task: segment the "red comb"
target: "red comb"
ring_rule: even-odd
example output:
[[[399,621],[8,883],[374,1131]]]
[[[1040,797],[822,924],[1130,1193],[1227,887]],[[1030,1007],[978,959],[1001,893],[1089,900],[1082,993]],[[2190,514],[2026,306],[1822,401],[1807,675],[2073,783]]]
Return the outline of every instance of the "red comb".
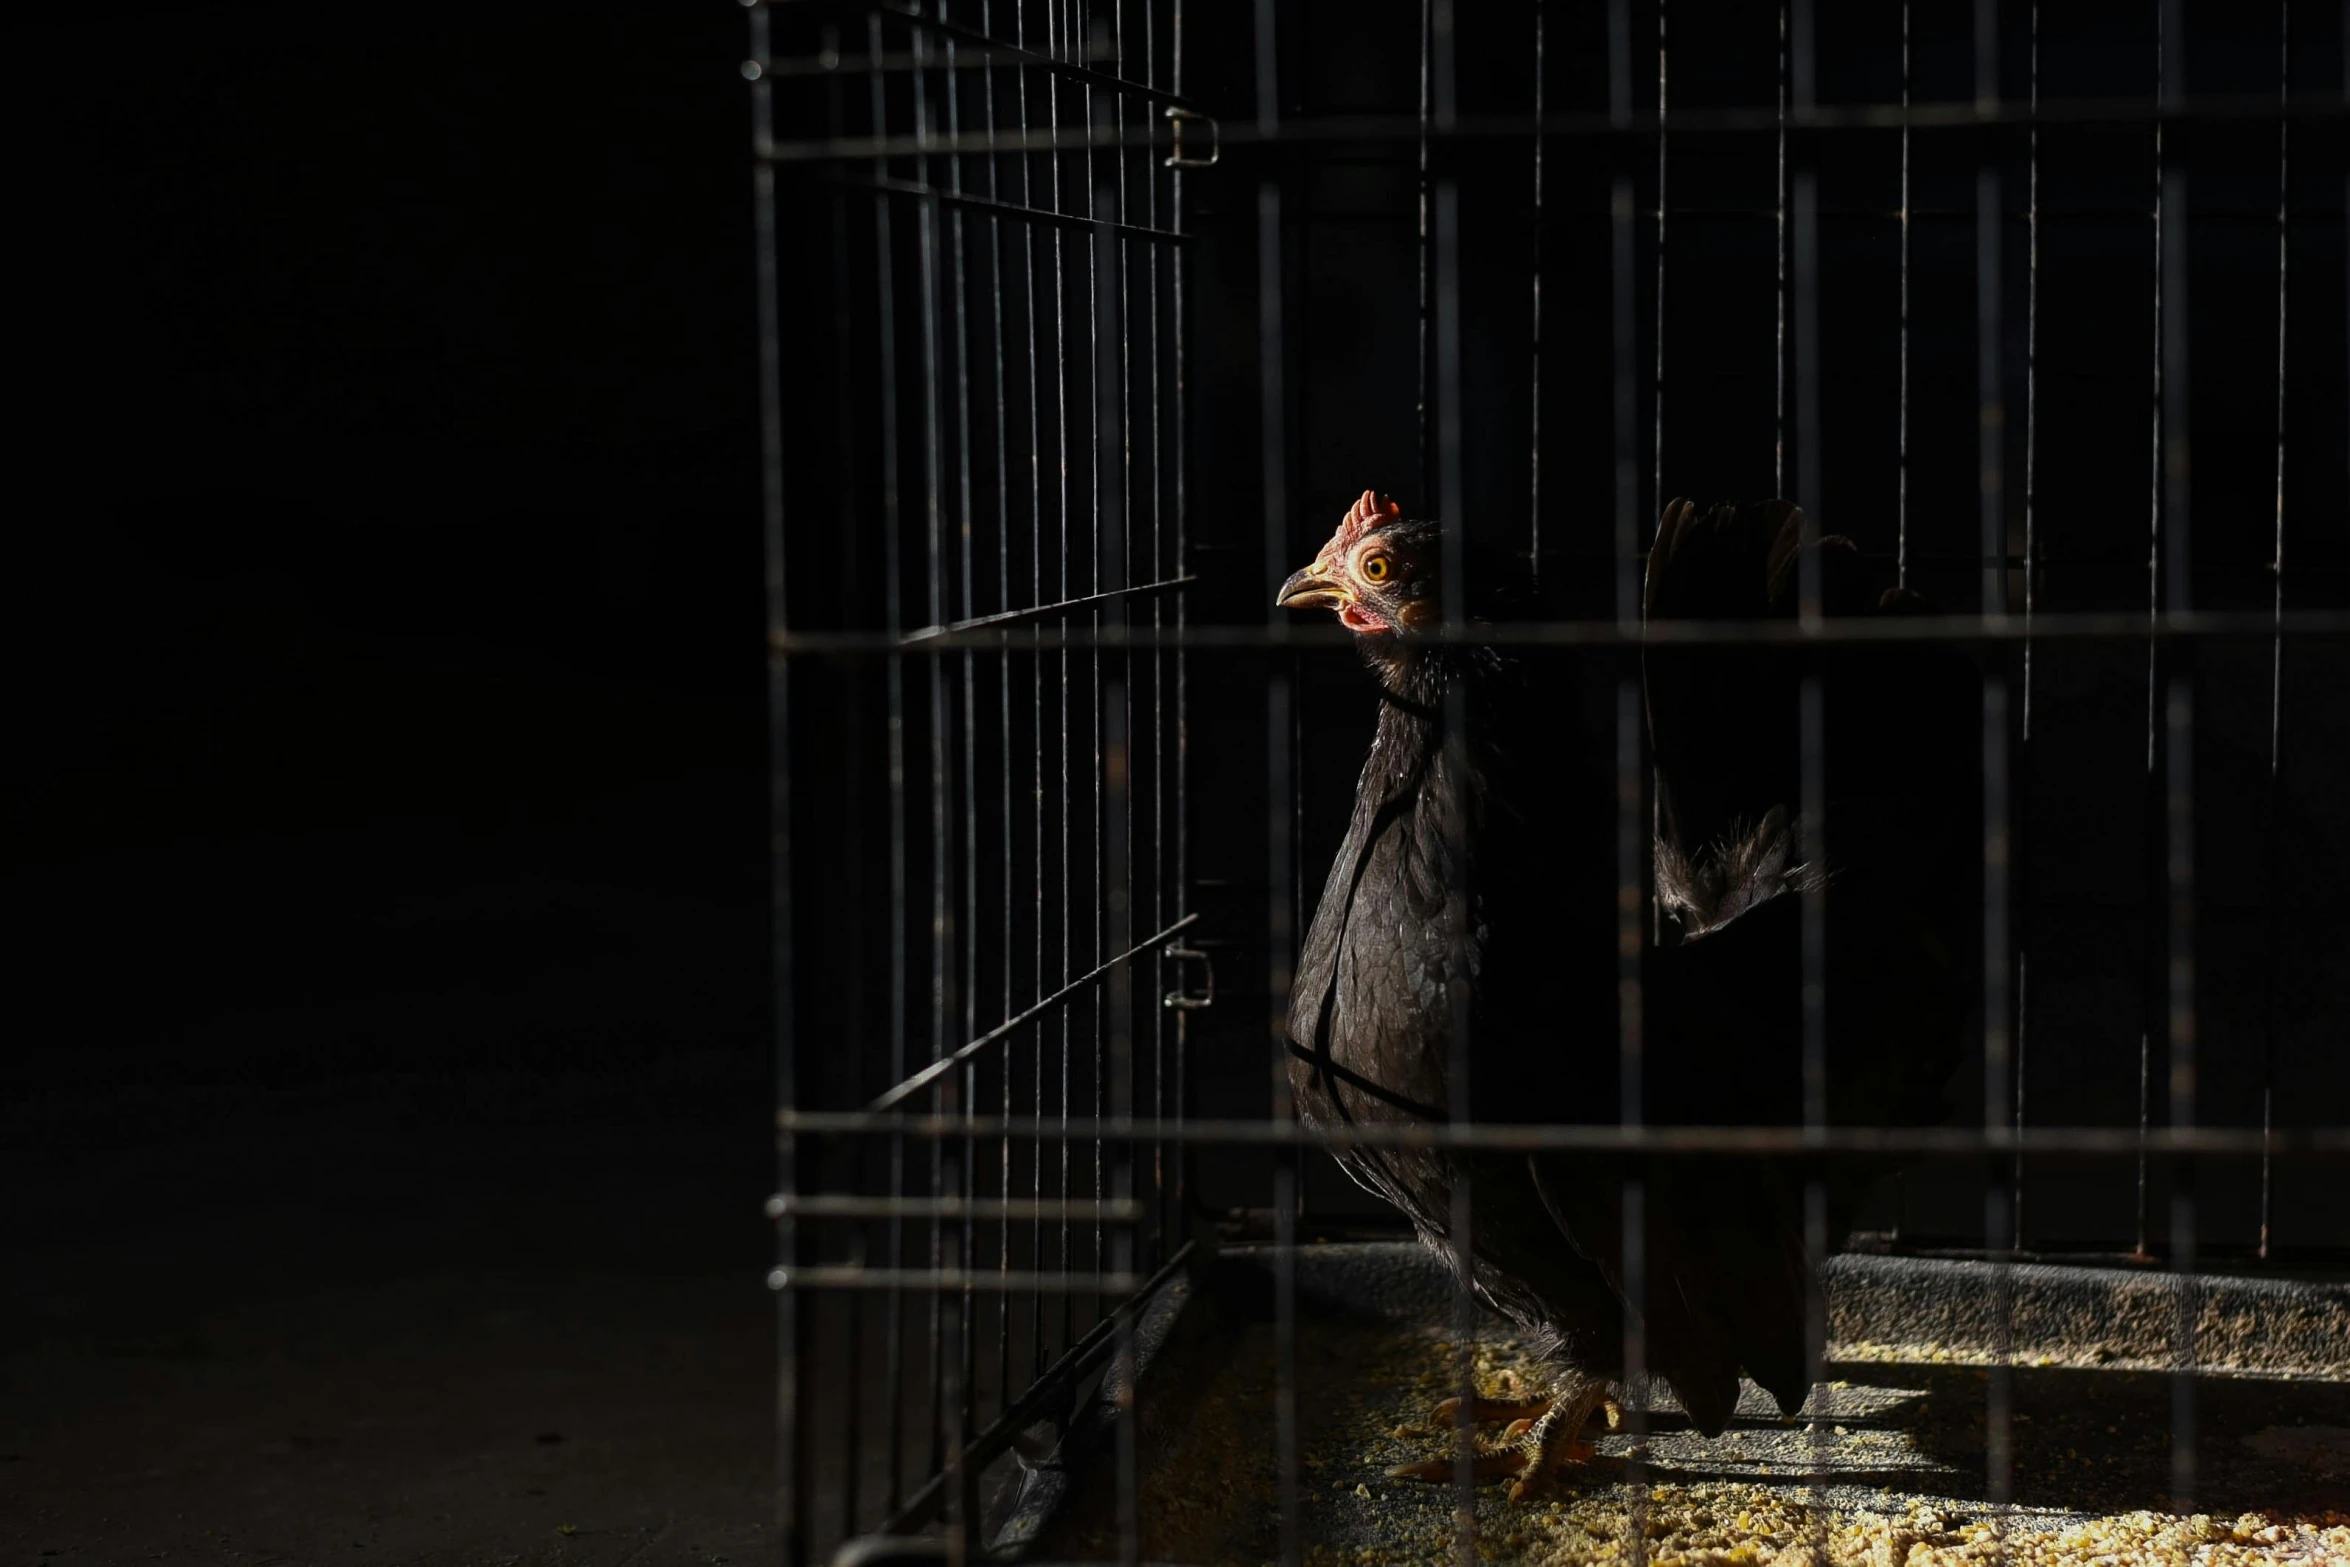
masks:
[[[1367,489],[1345,515],[1332,542],[1340,551],[1349,550],[1373,530],[1398,520],[1402,514],[1400,504]]]

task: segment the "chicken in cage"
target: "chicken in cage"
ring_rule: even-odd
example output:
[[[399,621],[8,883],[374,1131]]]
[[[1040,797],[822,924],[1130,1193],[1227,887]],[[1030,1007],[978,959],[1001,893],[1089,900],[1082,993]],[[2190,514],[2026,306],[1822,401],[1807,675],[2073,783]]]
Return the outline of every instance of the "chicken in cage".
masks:
[[[750,6],[761,256],[779,924],[779,1495],[792,1561],[2350,1560],[2350,1194],[2341,764],[2349,591],[2343,16],[2303,0],[2221,14],[1810,1],[1210,8],[1147,0]]]

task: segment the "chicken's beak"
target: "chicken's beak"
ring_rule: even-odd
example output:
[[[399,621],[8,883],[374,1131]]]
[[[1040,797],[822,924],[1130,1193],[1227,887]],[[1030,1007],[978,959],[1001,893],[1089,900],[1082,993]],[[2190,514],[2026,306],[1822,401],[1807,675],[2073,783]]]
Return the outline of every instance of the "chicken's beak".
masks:
[[[1324,607],[1341,607],[1353,602],[1353,596],[1342,583],[1332,576],[1327,562],[1319,560],[1290,576],[1281,586],[1276,599],[1277,607],[1292,609]]]

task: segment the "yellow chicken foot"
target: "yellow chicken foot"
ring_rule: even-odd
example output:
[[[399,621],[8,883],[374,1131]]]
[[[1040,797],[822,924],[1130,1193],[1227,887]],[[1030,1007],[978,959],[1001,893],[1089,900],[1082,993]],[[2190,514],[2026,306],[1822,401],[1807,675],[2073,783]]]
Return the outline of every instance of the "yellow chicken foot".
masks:
[[[1549,1395],[1521,1400],[1489,1399],[1479,1397],[1473,1401],[1471,1417],[1474,1423],[1507,1422],[1536,1419],[1549,1411],[1554,1401]],[[1462,1400],[1455,1396],[1442,1401],[1432,1411],[1429,1420],[1431,1427],[1442,1430],[1454,1429]]]
[[[1499,1440],[1477,1442],[1469,1467],[1474,1481],[1512,1478],[1511,1501],[1525,1500],[1559,1467],[1591,1458],[1594,1449],[1576,1440],[1591,1415],[1605,1407],[1615,1423],[1621,1416],[1603,1383],[1569,1384],[1567,1391],[1548,1399],[1511,1402],[1478,1399],[1471,1412],[1480,1419],[1511,1419]],[[1388,1477],[1442,1484],[1455,1479],[1458,1457],[1447,1456],[1398,1465],[1388,1471]],[[1436,1418],[1457,1417],[1460,1406],[1457,1398],[1437,1407]]]

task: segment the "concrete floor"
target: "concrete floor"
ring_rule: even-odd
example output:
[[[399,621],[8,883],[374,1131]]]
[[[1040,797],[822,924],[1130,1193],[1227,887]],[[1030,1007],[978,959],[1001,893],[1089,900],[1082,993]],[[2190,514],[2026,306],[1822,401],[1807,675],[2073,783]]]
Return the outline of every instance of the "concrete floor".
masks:
[[[740,1129],[599,1122],[531,1131],[384,1135],[322,1110],[300,1118],[304,1135],[47,1149],[15,1172],[0,1303],[0,1567],[128,1562],[490,1564],[752,1563],[773,1553],[772,1326],[762,1140]],[[1652,1424],[1643,1479],[1710,1507],[1732,1493],[1887,1512],[1931,1506],[1953,1527],[1983,1514],[1983,1374],[1974,1366],[1839,1363],[1818,1423],[1785,1422],[1758,1401],[1722,1439],[1700,1439],[1667,1410]],[[1364,1320],[1325,1319],[1304,1336],[1306,1541],[1326,1552],[1441,1553],[1451,1525],[1448,1491],[1386,1480],[1385,1467],[1441,1448],[1422,1420],[1454,1373],[1442,1336],[1411,1325],[1442,1301],[1380,1247],[1321,1262],[1334,1297],[1381,1304]],[[1201,1358],[1197,1377],[1154,1372],[1144,1403],[1146,1549],[1173,1560],[1254,1560],[1270,1547],[1269,1332],[1256,1322],[1169,1349]],[[2169,1380],[2158,1374],[2026,1368],[2016,1376],[2018,1524],[2162,1505],[2168,1478]],[[2202,1508],[2314,1510],[2350,1502],[2350,1382],[2211,1378],[2198,1390]],[[1630,1452],[1617,1436],[1554,1510],[1535,1516],[1485,1491],[1478,1517],[1499,1557],[1546,1555],[1621,1498]],[[1082,1501],[1053,1522],[1050,1544],[1074,1556],[1099,1556],[1105,1519]],[[1497,1375],[1523,1357],[1499,1342],[1488,1355]]]
[[[0,1567],[117,1563],[685,1564],[761,1561],[772,1540],[772,1302],[762,1283],[768,1245],[757,1129],[741,1146],[705,1127],[587,1126],[558,1131],[335,1136],[328,1116],[306,1116],[307,1137],[47,1151],[13,1184],[0,1323]]]

